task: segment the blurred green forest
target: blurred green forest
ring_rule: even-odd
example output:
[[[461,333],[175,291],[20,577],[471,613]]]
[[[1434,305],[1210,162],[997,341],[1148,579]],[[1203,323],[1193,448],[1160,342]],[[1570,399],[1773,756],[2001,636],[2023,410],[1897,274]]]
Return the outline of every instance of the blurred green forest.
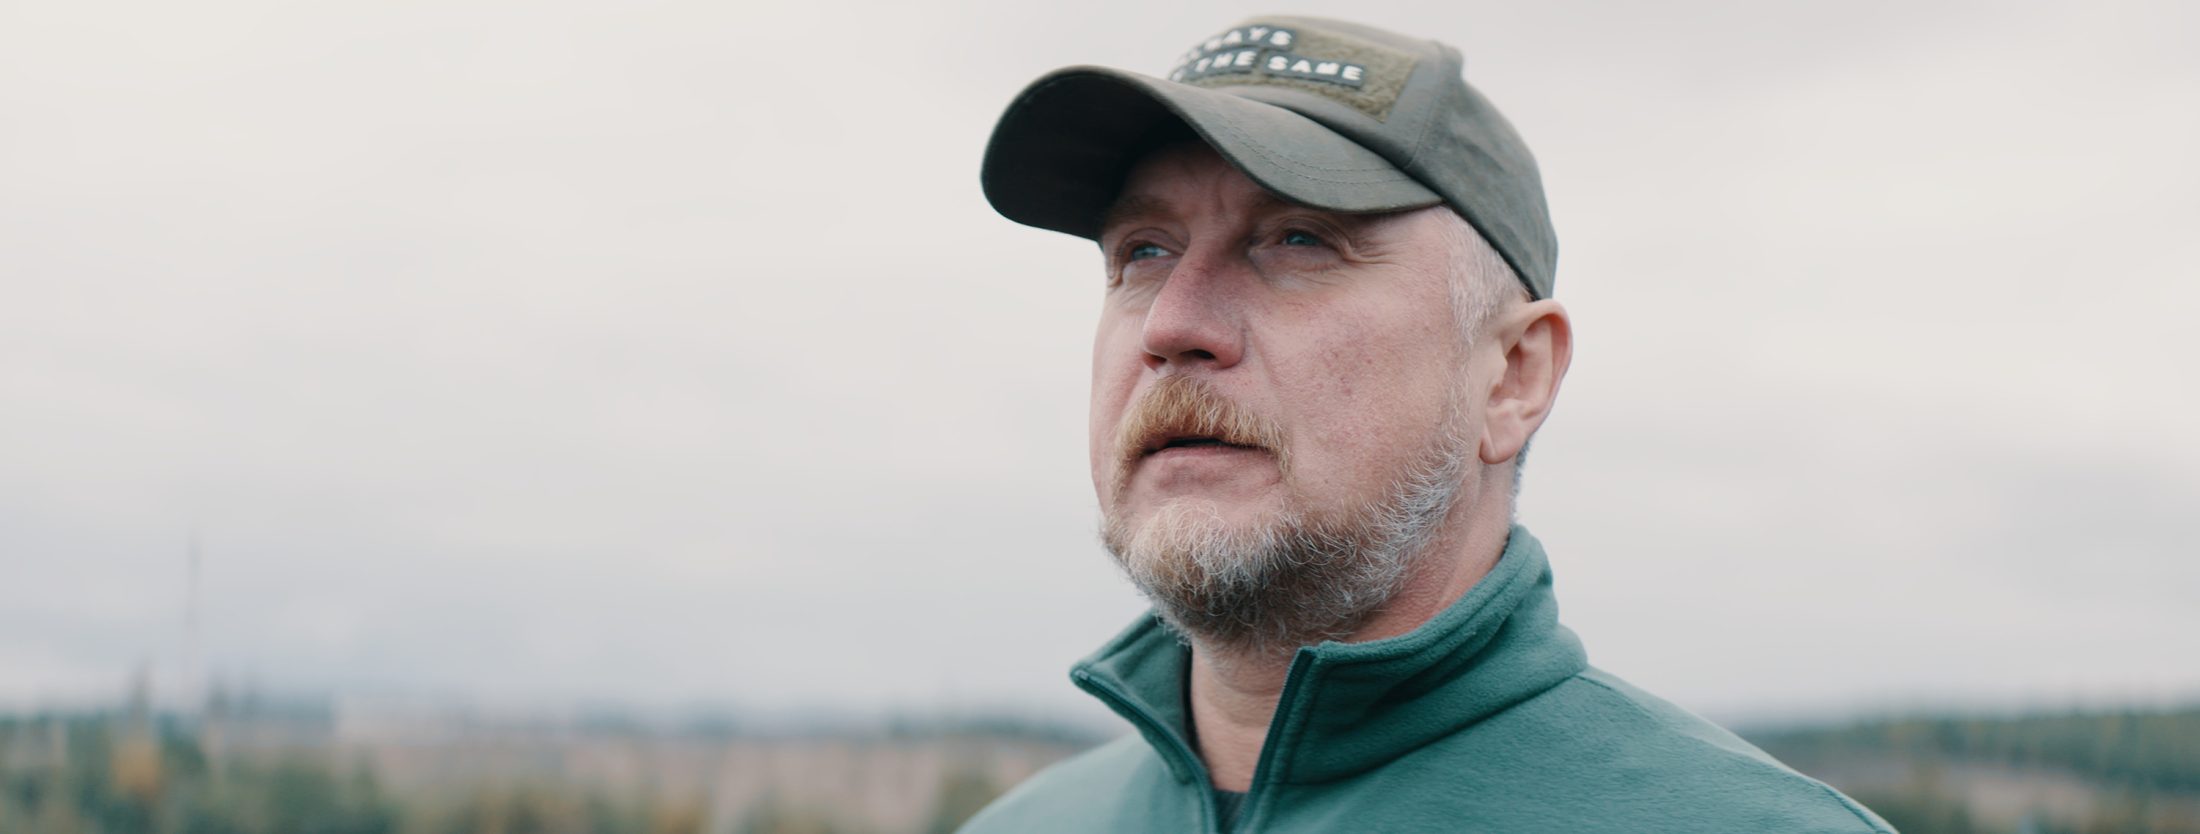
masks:
[[[344,734],[330,714],[229,715],[216,720],[152,714],[140,707],[121,711],[0,717],[0,832],[32,834],[933,834],[949,831],[1024,776],[1099,740],[1086,732],[1006,721],[756,733],[705,724],[646,731],[631,722],[597,720],[560,728]],[[1908,834],[2200,834],[2200,708],[1999,716],[1906,717],[1743,733],[1777,757],[1850,793]]]
[[[1908,834],[1972,834],[1976,832],[2023,832],[2029,834],[2200,834],[2200,706],[2177,709],[2081,711],[2007,716],[1931,716],[1879,719],[1829,727],[1802,727],[1743,733],[1749,739],[1787,763],[1843,789]]]

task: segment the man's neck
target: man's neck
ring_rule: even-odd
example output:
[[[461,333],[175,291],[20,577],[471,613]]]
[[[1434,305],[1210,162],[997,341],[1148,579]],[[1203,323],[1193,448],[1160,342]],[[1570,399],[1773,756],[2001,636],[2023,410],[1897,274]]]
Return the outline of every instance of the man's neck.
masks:
[[[1195,638],[1188,691],[1190,714],[1200,753],[1215,788],[1232,791],[1248,791],[1258,766],[1260,754],[1295,652],[1266,655],[1226,654],[1208,649]],[[1345,642],[1380,640],[1412,631],[1465,595],[1498,562],[1511,527],[1507,519],[1476,519],[1465,526],[1465,536],[1448,533],[1439,537],[1417,563],[1398,594],[1350,635]]]
[[[1284,657],[1281,662],[1235,658],[1221,660],[1194,644],[1188,699],[1199,751],[1215,788],[1242,792],[1249,789],[1269,723],[1279,699],[1291,659]]]

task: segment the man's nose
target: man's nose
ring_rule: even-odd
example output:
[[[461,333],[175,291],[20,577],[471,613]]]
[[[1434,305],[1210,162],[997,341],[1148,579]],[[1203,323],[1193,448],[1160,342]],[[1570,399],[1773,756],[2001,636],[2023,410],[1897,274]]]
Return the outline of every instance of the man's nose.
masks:
[[[1228,253],[1195,249],[1181,257],[1148,308],[1143,331],[1144,360],[1149,368],[1161,369],[1172,364],[1187,367],[1204,364],[1218,370],[1238,364],[1244,353],[1244,333],[1241,319],[1246,293],[1258,279],[1251,275],[1251,264]]]

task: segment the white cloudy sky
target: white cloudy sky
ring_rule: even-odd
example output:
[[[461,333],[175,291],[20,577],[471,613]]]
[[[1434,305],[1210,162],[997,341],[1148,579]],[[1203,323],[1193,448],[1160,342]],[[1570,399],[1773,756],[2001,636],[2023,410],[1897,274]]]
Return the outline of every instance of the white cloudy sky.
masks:
[[[1081,438],[1098,260],[1087,243],[1010,225],[985,207],[975,173],[992,118],[1025,81],[1064,63],[1101,63],[1160,72],[1188,43],[1260,9],[1163,2],[990,5],[454,2],[17,3],[0,6],[0,706],[107,699],[140,661],[170,683],[183,677],[185,552],[195,529],[204,545],[202,653],[208,673],[280,690],[424,694],[506,704],[742,705],[776,710],[989,707],[1091,717],[1063,670],[1142,607],[1096,546]],[[1559,411],[1539,442],[1521,515],[1553,551],[1563,609],[1598,663],[1696,709],[1727,717],[1940,702],[2156,701],[2200,696],[2200,451],[2195,314],[2200,312],[2200,16],[2191,4],[1656,3],[1376,2],[1328,8],[1461,45],[1471,79],[1507,111],[1541,157],[1563,246],[1558,293],[1577,316],[1580,350]]]

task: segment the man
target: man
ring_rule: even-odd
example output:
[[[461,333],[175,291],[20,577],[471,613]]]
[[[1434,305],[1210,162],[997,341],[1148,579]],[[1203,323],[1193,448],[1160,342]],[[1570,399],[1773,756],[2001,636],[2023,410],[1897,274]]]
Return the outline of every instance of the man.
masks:
[[[1459,53],[1443,45],[1333,20],[1264,16],[1200,42],[1164,80],[1101,68],[1068,68],[1037,80],[1005,111],[987,151],[982,178],[989,201],[1009,219],[1097,240],[1106,261],[1093,368],[1090,461],[1108,547],[1155,609],[1075,669],[1072,678],[1140,731],[1038,774],[972,820],[968,832],[1195,831],[1785,832],[1890,830],[1867,810],[1701,719],[1588,666],[1578,640],[1557,622],[1549,568],[1538,541],[1510,521],[1522,455],[1552,406],[1572,355],[1571,322],[1552,294],[1555,245],[1535,164],[1514,129],[1463,79]]]

